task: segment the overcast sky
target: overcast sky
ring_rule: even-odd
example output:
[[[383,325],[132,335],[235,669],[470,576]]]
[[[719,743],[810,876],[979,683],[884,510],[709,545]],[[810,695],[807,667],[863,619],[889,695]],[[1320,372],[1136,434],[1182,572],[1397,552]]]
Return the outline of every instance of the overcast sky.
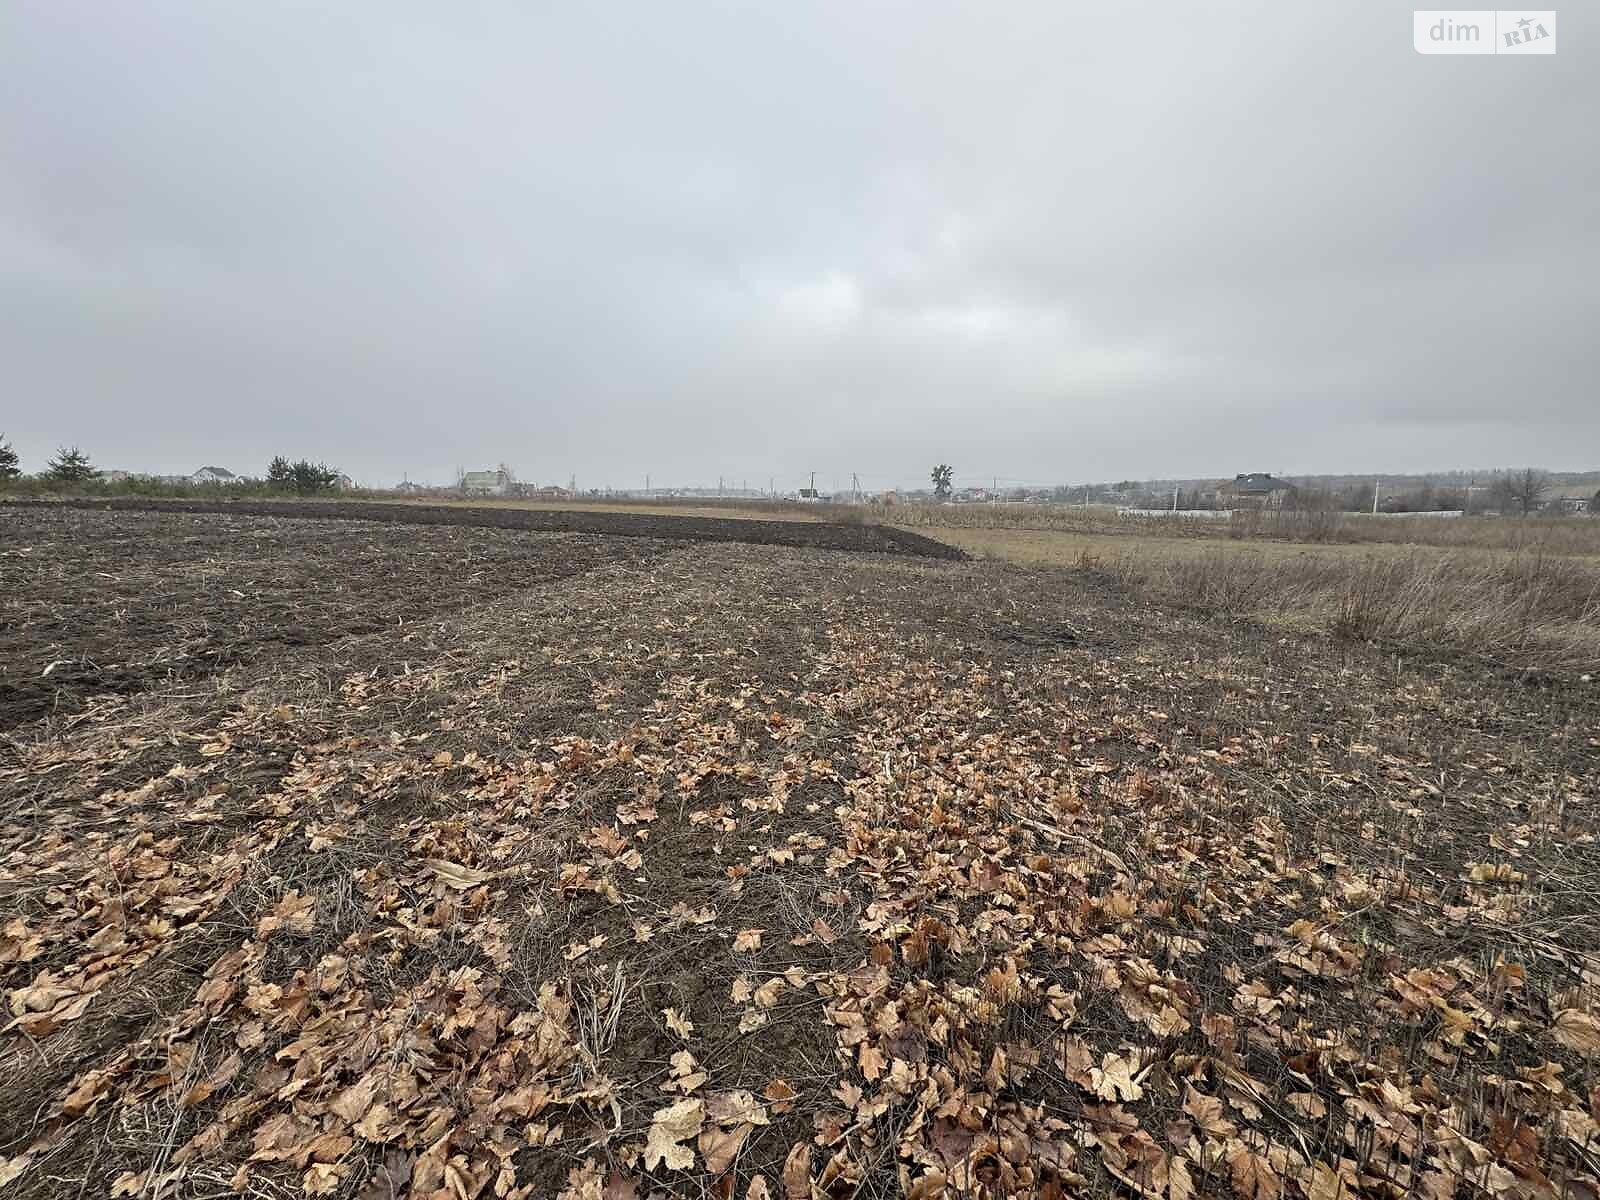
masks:
[[[0,424],[34,470],[58,443],[80,443],[100,466],[175,473],[211,463],[258,474],[271,453],[324,458],[374,485],[508,462],[527,480],[611,484],[799,481],[925,484],[932,463],[950,461],[960,482],[1430,469],[1532,463],[1567,469],[1600,466],[1600,138],[1595,6],[1562,8],[1555,57],[1416,55],[1409,8],[1387,3],[728,3],[503,4],[8,0],[0,11]]]

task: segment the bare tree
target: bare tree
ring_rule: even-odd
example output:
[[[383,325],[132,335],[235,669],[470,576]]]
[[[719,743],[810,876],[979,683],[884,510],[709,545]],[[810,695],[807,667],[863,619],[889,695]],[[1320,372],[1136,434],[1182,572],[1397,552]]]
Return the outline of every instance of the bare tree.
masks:
[[[1525,517],[1532,511],[1541,507],[1551,488],[1550,478],[1546,472],[1530,467],[1506,476],[1504,495],[1518,510],[1521,516]]]

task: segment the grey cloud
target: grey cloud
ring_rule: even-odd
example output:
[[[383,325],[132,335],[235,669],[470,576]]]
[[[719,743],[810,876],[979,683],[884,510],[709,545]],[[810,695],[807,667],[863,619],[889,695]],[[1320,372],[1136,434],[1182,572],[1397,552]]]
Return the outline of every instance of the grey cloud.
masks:
[[[1418,57],[1410,47],[1410,12],[1387,5],[499,5],[99,4],[14,3],[0,47],[0,424],[35,463],[58,442],[81,441],[102,464],[171,471],[215,460],[249,471],[279,450],[325,456],[375,484],[508,458],[529,478],[617,483],[859,473],[875,484],[919,481],[936,458],[969,475],[1043,481],[1243,470],[1397,470],[1534,461],[1565,468],[1596,465],[1597,212],[1595,24],[1586,10],[1561,11],[1561,53],[1544,59]]]

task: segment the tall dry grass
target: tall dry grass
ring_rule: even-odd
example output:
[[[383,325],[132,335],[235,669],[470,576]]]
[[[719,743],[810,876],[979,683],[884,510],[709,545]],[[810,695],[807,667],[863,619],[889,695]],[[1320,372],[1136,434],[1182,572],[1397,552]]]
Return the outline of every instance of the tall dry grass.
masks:
[[[1123,554],[1109,560],[1086,556],[1081,565],[1112,576],[1120,583],[1170,603],[1236,616],[1294,619],[1346,639],[1424,647],[1460,653],[1511,668],[1576,674],[1600,671],[1600,568],[1568,557],[1537,552],[1500,556],[1423,553],[1363,557],[1271,556],[1219,549],[1215,552],[1171,558],[1137,558]]]
[[[1131,534],[1202,539],[1265,540],[1348,544],[1387,543],[1577,556],[1600,556],[1600,518],[1578,516],[1551,518],[1377,516],[1322,510],[1240,510],[1228,519],[1191,519],[1180,516],[1122,516],[1107,508],[1019,504],[905,504],[875,509],[877,519],[910,527],[1035,530],[1088,534]]]

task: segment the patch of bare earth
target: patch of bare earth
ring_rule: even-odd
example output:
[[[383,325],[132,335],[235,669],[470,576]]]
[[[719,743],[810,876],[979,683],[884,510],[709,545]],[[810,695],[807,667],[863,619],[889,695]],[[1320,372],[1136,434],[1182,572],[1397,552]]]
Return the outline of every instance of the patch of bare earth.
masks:
[[[1088,575],[719,544],[604,562],[417,625],[286,650],[216,674],[204,695],[169,687],[99,700],[78,719],[18,726],[0,752],[0,964],[8,1022],[0,1036],[0,1177],[8,1194],[511,1197],[1124,1195],[1286,1197],[1597,1196],[1600,1113],[1595,694],[1576,682],[1531,689],[1479,669],[1369,652],[1146,604]],[[387,535],[398,572],[414,530]]]

